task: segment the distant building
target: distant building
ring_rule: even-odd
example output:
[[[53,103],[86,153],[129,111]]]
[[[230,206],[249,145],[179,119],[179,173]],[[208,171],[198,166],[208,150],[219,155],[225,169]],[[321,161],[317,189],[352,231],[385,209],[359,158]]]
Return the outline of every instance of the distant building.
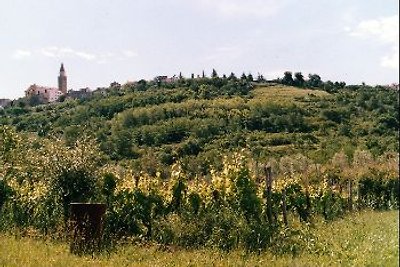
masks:
[[[174,75],[173,77],[169,77],[164,75],[162,76],[158,76],[154,78],[154,81],[159,83],[163,82],[164,83],[172,83],[180,79]]]
[[[25,92],[26,97],[29,98],[34,97],[38,97],[42,102],[49,103],[53,102],[58,100],[60,96],[65,95],[67,92],[67,78],[63,64],[61,64],[60,73],[58,77],[58,88],[53,87],[41,86],[34,84],[29,87]]]
[[[110,88],[117,88],[117,89],[121,88],[121,84],[115,81],[110,84]]]
[[[4,108],[11,104],[12,101],[9,99],[0,99],[0,108]]]
[[[58,100],[60,96],[64,95],[63,94],[58,88],[47,87],[43,86],[39,86],[35,84],[33,84],[25,91],[26,97],[30,97],[37,96],[45,102],[50,103]]]
[[[66,96],[68,97],[66,98],[79,99],[86,99],[92,96],[92,92],[90,88],[86,87],[87,88],[82,88],[76,91],[74,90],[69,90]]]
[[[389,85],[388,88],[391,89],[398,91],[399,91],[399,84],[397,83],[393,83]]]
[[[60,73],[58,77],[58,87],[59,91],[61,91],[64,95],[67,94],[67,78],[64,67],[63,63],[61,64]]]

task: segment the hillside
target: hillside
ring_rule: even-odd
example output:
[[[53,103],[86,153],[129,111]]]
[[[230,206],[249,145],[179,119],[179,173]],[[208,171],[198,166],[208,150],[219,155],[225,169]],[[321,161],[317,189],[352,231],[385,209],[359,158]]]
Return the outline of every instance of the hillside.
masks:
[[[343,150],[350,156],[357,147],[370,150],[374,155],[379,155],[388,150],[398,151],[398,98],[396,92],[372,87],[345,88],[333,93],[319,90],[298,88],[277,84],[252,84],[241,81],[230,81],[222,79],[203,79],[199,81],[187,80],[171,85],[138,84],[134,87],[110,88],[107,96],[97,95],[85,100],[68,99],[61,103],[31,107],[15,107],[0,111],[0,125],[14,125],[18,131],[34,133],[45,138],[63,138],[69,146],[85,134],[96,139],[102,151],[112,160],[121,162],[153,174],[179,159],[188,173],[207,173],[211,164],[218,168],[221,164],[221,153],[244,148],[251,152],[252,157],[260,160],[272,157],[302,153],[314,161],[323,163],[336,152]]]

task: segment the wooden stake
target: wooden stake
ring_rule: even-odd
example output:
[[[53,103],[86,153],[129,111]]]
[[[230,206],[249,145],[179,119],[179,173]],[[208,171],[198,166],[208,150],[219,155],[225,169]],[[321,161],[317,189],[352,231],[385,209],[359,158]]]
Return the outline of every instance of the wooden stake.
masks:
[[[352,211],[353,207],[353,203],[352,198],[353,200],[353,195],[352,180],[350,179],[348,179],[348,207],[349,211]]]
[[[269,166],[264,166],[264,169],[266,177],[266,188],[267,206],[267,218],[269,223],[272,224],[274,223],[273,217],[272,206],[272,176],[271,167]]]
[[[283,219],[285,226],[288,226],[287,212],[286,197],[286,189],[284,189],[282,193],[282,207]]]

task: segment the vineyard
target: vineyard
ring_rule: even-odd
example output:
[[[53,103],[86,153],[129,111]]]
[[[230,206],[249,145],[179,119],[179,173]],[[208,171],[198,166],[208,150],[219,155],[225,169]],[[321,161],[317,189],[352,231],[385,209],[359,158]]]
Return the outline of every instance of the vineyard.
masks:
[[[356,149],[351,158],[341,150],[322,165],[301,154],[270,158],[264,161],[255,160],[250,150],[240,149],[222,157],[222,168],[213,168],[211,163],[209,174],[192,176],[187,174],[179,161],[171,165],[168,174],[157,172],[153,174],[138,172],[130,167],[107,160],[96,141],[90,138],[80,138],[72,146],[57,138],[44,139],[32,134],[17,132],[13,127],[1,126],[0,131],[0,228],[4,231],[16,231],[28,234],[58,237],[64,240],[68,235],[69,203],[74,202],[102,202],[107,204],[104,234],[106,247],[120,240],[151,241],[164,246],[174,245],[187,248],[212,247],[227,251],[237,248],[253,251],[271,250],[277,253],[298,253],[313,239],[308,230],[316,220],[332,220],[352,211],[364,209],[375,209],[380,210],[399,209],[399,160],[398,153],[386,152],[379,156],[373,156],[368,150]]]

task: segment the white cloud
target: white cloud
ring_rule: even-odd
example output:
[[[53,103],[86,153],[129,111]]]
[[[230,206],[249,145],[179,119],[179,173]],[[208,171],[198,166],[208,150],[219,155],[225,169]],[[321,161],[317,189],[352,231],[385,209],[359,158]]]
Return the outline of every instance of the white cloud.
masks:
[[[47,57],[56,58],[77,57],[86,60],[90,61],[95,59],[98,57],[95,54],[82,51],[78,51],[70,48],[68,47],[64,47],[51,46],[41,49],[41,54]]]
[[[394,16],[388,17],[378,19],[368,20],[360,22],[356,28],[349,33],[353,36],[363,37],[365,38],[376,37],[380,40],[386,43],[391,43],[399,41],[399,16],[398,15]]]
[[[28,50],[20,49],[18,49],[14,51],[13,57],[16,59],[23,59],[31,56],[32,54],[32,52]]]
[[[49,47],[41,49],[42,56],[43,55],[47,57],[51,57],[53,58],[57,57],[56,53],[53,51],[58,48],[52,47]]]
[[[394,69],[399,69],[399,15],[395,15],[395,16],[379,18],[380,19],[367,20],[360,22],[354,30],[346,26],[346,31],[352,36],[369,40],[372,39],[376,40],[380,42],[386,46],[390,46],[391,48],[390,54],[387,54],[381,58],[381,66]]]
[[[212,9],[218,11],[222,16],[234,18],[237,17],[248,17],[250,16],[265,17],[276,14],[285,4],[286,1],[282,0],[250,0],[246,1],[238,0],[200,0],[198,3],[202,6],[208,9]]]
[[[76,50],[69,47],[48,46],[40,50],[40,54],[47,57],[61,59],[69,57],[70,58],[77,58],[89,61],[95,61],[96,63],[103,64],[108,62],[111,60],[123,60],[134,57],[139,56],[136,52],[129,50],[123,50],[116,53],[110,52],[95,53],[83,51]]]
[[[123,52],[122,50],[122,54],[126,57],[129,58],[136,57],[139,55],[135,52],[130,50],[124,50]]]
[[[84,59],[89,61],[95,59],[97,56],[93,54],[84,52],[82,52],[76,51],[78,52],[73,53],[77,56]]]

